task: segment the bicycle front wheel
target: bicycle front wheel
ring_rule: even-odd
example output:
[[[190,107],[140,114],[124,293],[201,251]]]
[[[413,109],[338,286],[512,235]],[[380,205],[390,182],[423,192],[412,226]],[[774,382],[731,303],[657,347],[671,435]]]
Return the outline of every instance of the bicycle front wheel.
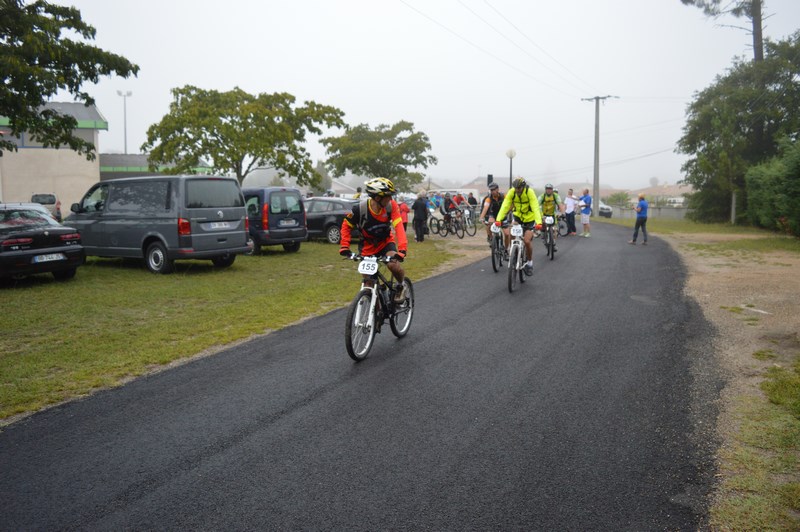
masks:
[[[405,293],[405,298],[403,302],[394,302],[394,310],[390,319],[390,327],[394,335],[399,338],[404,337],[410,328],[413,316],[414,306],[414,300],[413,285],[409,279],[405,278],[403,282]]]
[[[374,341],[375,333],[375,323],[369,326],[372,295],[372,291],[368,289],[364,289],[359,292],[352,302],[348,311],[345,332],[345,340],[347,351],[350,357],[357,362],[365,359],[369,353]]]
[[[547,232],[548,234],[548,253],[550,260],[554,260],[555,248],[555,237],[553,228],[549,227]]]
[[[468,218],[466,222],[466,224],[465,231],[468,236],[475,236],[477,232],[477,225],[473,219],[472,218]]]
[[[512,245],[509,258],[508,273],[508,288],[509,292],[513,293],[513,291],[516,286],[518,270],[518,261],[520,250],[518,246]]]
[[[491,257],[492,267],[496,274],[503,265],[503,253],[502,244],[500,238],[495,236],[492,240]]]
[[[465,235],[465,231],[464,222],[462,221],[456,221],[455,224],[454,228],[455,232],[459,239],[463,239]]]

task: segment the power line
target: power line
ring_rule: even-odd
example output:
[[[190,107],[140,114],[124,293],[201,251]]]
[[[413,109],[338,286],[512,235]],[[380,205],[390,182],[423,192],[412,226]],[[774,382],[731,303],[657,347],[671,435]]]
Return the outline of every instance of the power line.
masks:
[[[404,5],[448,32],[458,38],[497,61],[523,75],[533,80],[554,90],[560,94],[564,94],[563,90],[548,83],[538,78],[508,62],[471,41],[408,3],[404,0],[398,0]]]
[[[576,79],[594,91],[597,92],[594,87],[572,71],[535,42],[525,33],[491,4],[490,4],[488,0],[484,0],[485,3],[518,32],[533,45],[546,55],[548,57]]]
[[[460,5],[472,13],[476,17],[502,37],[542,66],[561,79],[580,91],[584,90],[562,75],[548,66],[538,58],[522,47],[490,23],[475,11],[464,3],[463,0],[458,0]],[[503,15],[498,12],[498,14]]]

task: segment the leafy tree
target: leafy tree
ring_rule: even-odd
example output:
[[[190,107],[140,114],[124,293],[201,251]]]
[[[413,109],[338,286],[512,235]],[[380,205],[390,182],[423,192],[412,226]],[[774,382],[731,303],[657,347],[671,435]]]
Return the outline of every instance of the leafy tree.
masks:
[[[763,4],[762,0],[680,0],[685,5],[692,5],[702,9],[708,17],[718,18],[725,14],[730,14],[737,18],[744,17],[751,21],[751,33],[753,37],[754,61],[762,61],[764,57],[764,48],[762,28],[762,14]]]
[[[746,177],[748,197],[750,201],[748,216],[753,224],[770,229],[784,231],[800,237],[800,141],[791,142],[787,140],[782,143],[781,152],[779,156],[748,170]]]
[[[171,173],[191,173],[202,159],[208,161],[216,173],[233,174],[241,181],[253,170],[259,168],[274,168],[295,178],[299,185],[316,184],[321,177],[314,172],[310,157],[303,145],[308,133],[322,134],[320,127],[343,127],[343,112],[334,107],[326,106],[310,101],[299,107],[295,107],[295,97],[287,93],[281,93],[252,95],[238,88],[225,92],[206,90],[188,85],[171,91],[174,97],[168,114],[147,130],[147,141],[142,146],[143,151],[151,150],[149,158],[151,166],[172,164]]]
[[[397,189],[408,191],[423,180],[424,175],[410,170],[419,167],[426,168],[430,165],[438,163],[436,157],[427,153],[431,148],[429,138],[422,132],[415,132],[413,124],[406,121],[401,121],[391,126],[381,124],[373,130],[366,124],[348,128],[345,134],[339,137],[330,137],[321,139],[321,143],[326,146],[329,157],[326,162],[334,176],[341,177],[349,170],[355,174],[368,177],[386,177],[392,179]]]
[[[630,201],[630,195],[626,192],[615,192],[603,200],[610,205],[616,205],[627,206]]]
[[[708,221],[725,221],[735,212],[746,215],[745,176],[748,168],[776,156],[780,139],[795,137],[800,130],[800,116],[796,111],[800,106],[800,80],[795,76],[800,67],[800,32],[790,39],[776,43],[765,41],[765,60],[757,63],[738,60],[724,76],[718,76],[713,84],[696,95],[687,110],[687,121],[676,151],[691,156],[683,166],[686,183],[692,184],[697,192],[691,196],[689,204],[696,219]]]
[[[114,74],[126,78],[140,69],[123,57],[102,50],[89,44],[64,36],[62,32],[73,32],[85,40],[94,40],[96,29],[82,20],[80,12],[75,7],[62,7],[40,0],[25,5],[22,0],[0,0],[0,115],[8,118],[12,137],[27,132],[47,147],[59,147],[65,145],[91,160],[95,158],[95,147],[92,143],[74,136],[73,132],[77,125],[74,117],[62,115],[52,109],[43,109],[45,102],[60,90],[68,91],[77,100],[91,106],[95,100],[80,87],[86,82],[97,83],[100,77]],[[16,144],[0,136],[0,156],[6,151],[16,151]]]
[[[319,182],[313,189],[314,193],[322,194],[331,189],[332,185],[332,179],[323,161],[317,161],[314,170],[321,178]]]

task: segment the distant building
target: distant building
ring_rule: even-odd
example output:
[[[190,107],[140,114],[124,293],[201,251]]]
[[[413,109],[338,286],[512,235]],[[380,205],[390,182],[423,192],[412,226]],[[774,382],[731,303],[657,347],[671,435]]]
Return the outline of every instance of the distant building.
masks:
[[[99,154],[100,168],[100,175],[99,179],[103,181],[118,178],[162,175],[162,170],[172,165],[159,166],[156,170],[151,170],[149,166],[149,154],[113,154],[109,153],[105,154]],[[210,174],[212,170],[210,166],[205,162],[201,161],[200,165],[194,169],[194,173],[199,174]]]
[[[9,137],[10,118],[0,116],[0,131],[17,146],[17,152],[4,152],[0,159],[0,201],[12,202],[29,201],[34,193],[54,193],[67,208],[72,203],[78,201],[90,186],[100,179],[99,160],[88,161],[85,156],[66,147],[58,148],[46,148],[27,132],[23,132],[17,137]],[[77,120],[77,126],[72,134],[91,143],[98,149],[99,130],[108,130],[108,123],[99,111],[94,105],[89,106],[76,102],[52,102],[44,106],[49,109],[54,109],[62,114],[72,116]]]

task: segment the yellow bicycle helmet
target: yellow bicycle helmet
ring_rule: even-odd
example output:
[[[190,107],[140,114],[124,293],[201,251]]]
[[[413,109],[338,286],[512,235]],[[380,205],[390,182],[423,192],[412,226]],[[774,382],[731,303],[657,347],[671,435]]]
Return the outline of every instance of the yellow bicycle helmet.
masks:
[[[393,182],[386,178],[379,177],[368,181],[365,184],[365,190],[370,197],[381,197],[394,195],[396,191]]]

